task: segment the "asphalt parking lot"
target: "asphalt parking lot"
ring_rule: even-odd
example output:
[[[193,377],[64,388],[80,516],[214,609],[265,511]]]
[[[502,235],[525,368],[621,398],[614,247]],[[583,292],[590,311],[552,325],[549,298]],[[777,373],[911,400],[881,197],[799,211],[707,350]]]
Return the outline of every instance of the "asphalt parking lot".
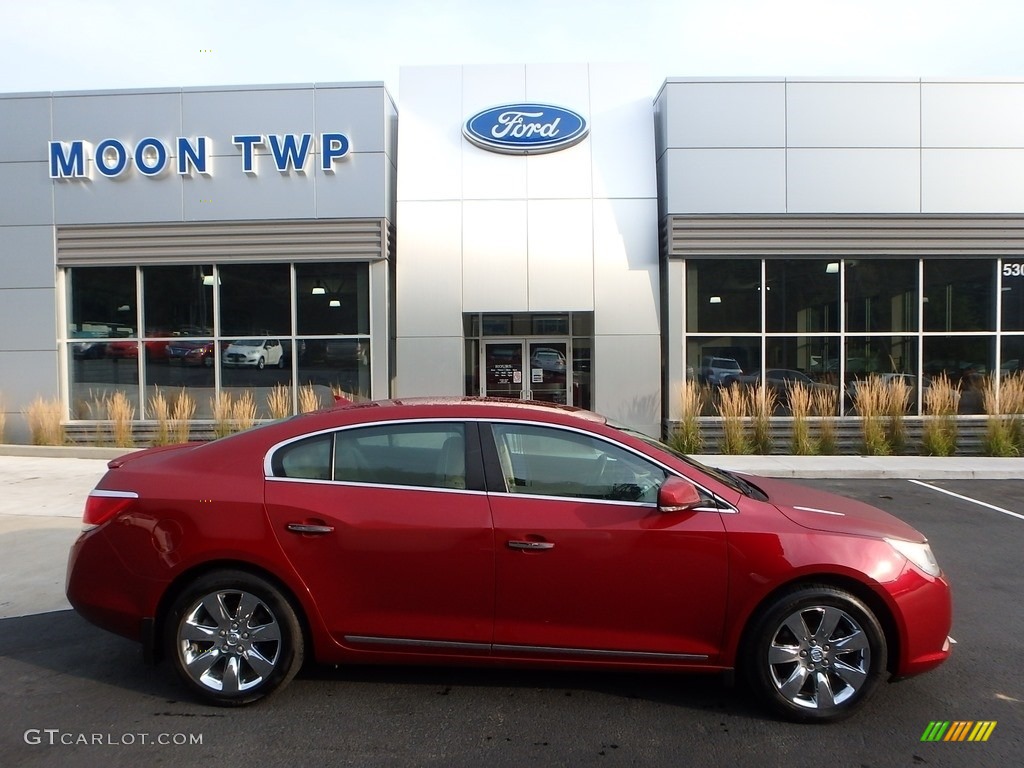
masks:
[[[254,707],[221,710],[192,702],[167,666],[146,667],[136,645],[94,628],[58,605],[24,616],[14,576],[4,571],[13,551],[31,543],[38,568],[63,570],[62,557],[77,528],[76,484],[90,486],[85,467],[81,477],[69,475],[47,517],[52,527],[20,524],[10,507],[0,507],[0,602],[13,606],[0,621],[0,670],[7,694],[0,705],[0,766],[190,764],[205,762],[359,766],[686,765],[1002,766],[1020,764],[1024,756],[1024,669],[1017,661],[1024,644],[1024,575],[1020,567],[1024,538],[1024,481],[1004,480],[813,479],[800,481],[858,498],[887,509],[926,533],[954,588],[954,636],[958,642],[951,660],[932,673],[883,687],[862,713],[833,726],[798,726],[773,720],[752,704],[742,690],[728,687],[717,677],[428,668],[310,668],[282,693]],[[995,721],[995,726],[986,742],[922,742],[922,735],[933,721]],[[41,596],[55,590],[33,583]],[[9,479],[0,474],[0,485],[11,491]]]

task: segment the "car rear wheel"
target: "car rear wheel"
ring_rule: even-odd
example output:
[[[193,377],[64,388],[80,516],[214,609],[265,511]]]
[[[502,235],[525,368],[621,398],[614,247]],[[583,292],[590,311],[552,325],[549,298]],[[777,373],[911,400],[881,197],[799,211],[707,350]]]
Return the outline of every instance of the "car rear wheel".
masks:
[[[202,576],[187,588],[173,604],[166,626],[171,659],[184,681],[205,700],[221,706],[234,706],[253,702],[285,686],[301,668],[303,657],[303,635],[295,609],[280,591],[264,579],[242,571],[220,571]]]
[[[884,633],[872,611],[853,594],[828,586],[804,586],[781,596],[761,612],[744,653],[746,677],[754,692],[771,709],[787,719],[808,722],[829,722],[847,717],[866,702],[884,675],[887,663],[887,647]]]

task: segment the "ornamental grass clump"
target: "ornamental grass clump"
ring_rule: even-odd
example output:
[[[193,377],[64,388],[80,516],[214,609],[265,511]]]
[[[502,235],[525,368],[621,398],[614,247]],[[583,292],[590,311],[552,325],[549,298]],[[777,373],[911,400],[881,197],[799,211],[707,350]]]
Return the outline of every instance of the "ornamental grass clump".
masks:
[[[778,399],[776,392],[771,388],[762,384],[747,391],[748,411],[752,417],[752,449],[755,454],[766,455],[771,453],[773,442],[771,436],[771,418],[777,405]]]
[[[282,384],[277,384],[272,388],[267,397],[267,404],[269,413],[273,419],[281,419],[286,418],[291,415],[292,409],[292,400],[290,387]]]
[[[232,433],[232,410],[233,398],[230,392],[222,391],[210,398],[211,409],[213,417],[213,432],[215,439],[227,436]]]
[[[923,410],[925,417],[922,430],[922,454],[930,456],[952,456],[956,451],[958,432],[956,417],[960,398],[959,388],[953,385],[945,374],[941,374],[932,380],[931,384],[923,393]]]
[[[134,447],[133,425],[136,409],[124,392],[116,391],[105,400],[107,418],[111,424],[113,446],[118,447]]]
[[[982,446],[983,451],[986,455],[1002,457],[1020,456],[1024,447],[1024,427],[1022,427],[1022,414],[1024,414],[1024,378],[1020,372],[1003,377],[1000,381],[994,375],[987,378],[982,386],[983,403],[987,416],[986,431]]]
[[[677,450],[686,454],[700,453],[703,448],[703,437],[701,431],[699,418],[704,407],[704,391],[696,380],[689,379],[681,389],[680,403],[681,407],[681,417],[670,438],[670,445]]]
[[[33,445],[63,445],[66,441],[65,429],[62,423],[62,406],[59,399],[44,400],[41,396],[37,396],[24,411]]]
[[[154,387],[154,392],[148,400],[148,411],[156,422],[156,427],[152,439],[152,445],[157,446],[167,445],[171,443],[171,423],[170,404],[163,392],[158,387]]]
[[[888,420],[886,435],[891,453],[898,455],[906,452],[906,431],[905,416],[909,406],[912,390],[903,376],[897,376],[884,383],[885,391],[885,410]]]
[[[820,455],[834,455],[838,453],[838,441],[836,416],[838,408],[838,390],[830,388],[815,390],[813,394],[813,409],[815,414],[819,419],[819,428],[816,452]]]
[[[191,422],[195,414],[197,406],[194,398],[183,387],[174,402],[171,412],[171,418],[172,436],[175,443],[189,443]]]
[[[817,450],[817,445],[810,433],[810,417],[813,411],[814,398],[811,390],[800,381],[789,383],[787,390],[787,395],[792,418],[791,451],[793,455],[813,455]]]
[[[720,447],[724,454],[749,454],[753,451],[745,429],[745,422],[747,415],[747,398],[743,390],[739,385],[734,383],[727,388],[722,388],[719,393],[719,397],[716,408],[723,422],[723,436]]]
[[[238,395],[238,396],[231,405],[231,425],[233,431],[242,431],[250,428],[255,425],[257,414],[257,408],[254,395],[251,391],[247,390]]]
[[[882,456],[892,454],[886,428],[885,417],[889,407],[889,395],[884,382],[875,376],[855,381],[854,405],[861,418],[862,451],[866,455]]]
[[[1019,371],[1002,378],[1000,396],[1002,412],[1009,417],[1009,425],[1010,437],[1017,450],[1017,455],[1024,454],[1024,373]]]
[[[312,384],[307,384],[300,388],[299,393],[298,404],[300,413],[307,413],[318,410],[321,407],[319,395]]]

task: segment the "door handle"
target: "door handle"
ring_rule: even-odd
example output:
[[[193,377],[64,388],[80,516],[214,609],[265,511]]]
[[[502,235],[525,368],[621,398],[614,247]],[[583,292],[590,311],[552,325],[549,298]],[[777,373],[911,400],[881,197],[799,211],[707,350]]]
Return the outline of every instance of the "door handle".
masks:
[[[311,535],[322,535],[331,533],[335,530],[333,526],[315,524],[299,523],[287,523],[286,528],[289,532]]]
[[[551,542],[535,541],[525,541],[511,540],[507,542],[508,548],[528,551],[543,551],[553,549],[555,545]]]

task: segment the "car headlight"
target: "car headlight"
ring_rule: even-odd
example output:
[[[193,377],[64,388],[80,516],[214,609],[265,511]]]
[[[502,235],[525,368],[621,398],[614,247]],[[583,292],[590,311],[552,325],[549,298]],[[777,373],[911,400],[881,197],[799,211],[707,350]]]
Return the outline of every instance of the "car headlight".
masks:
[[[886,538],[885,541],[920,570],[929,575],[937,577],[942,573],[928,543],[912,542],[904,540]]]

